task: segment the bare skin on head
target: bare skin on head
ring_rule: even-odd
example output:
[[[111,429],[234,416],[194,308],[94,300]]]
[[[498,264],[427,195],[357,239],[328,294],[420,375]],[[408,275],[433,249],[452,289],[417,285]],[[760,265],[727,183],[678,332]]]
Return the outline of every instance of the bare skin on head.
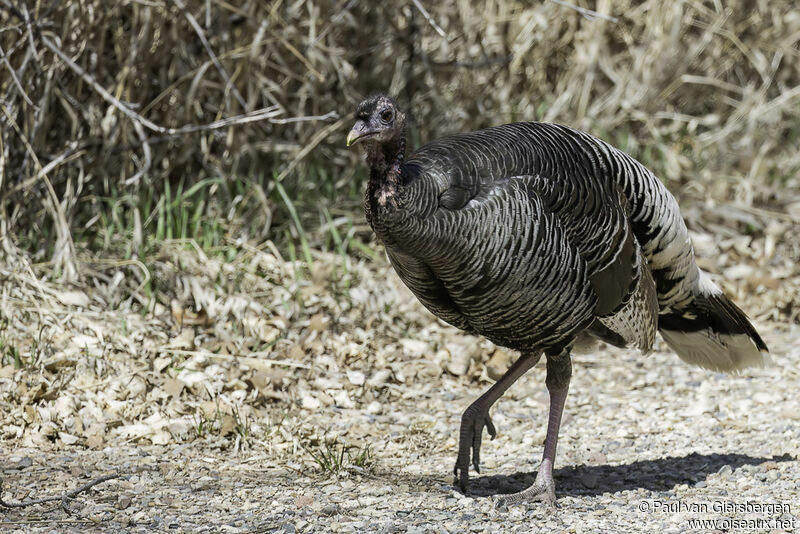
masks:
[[[347,137],[347,147],[358,143],[362,146],[370,169],[371,194],[380,206],[386,206],[390,201],[396,206],[395,197],[400,179],[400,169],[405,155],[406,139],[406,116],[398,110],[396,102],[390,97],[383,95],[377,95],[364,100],[358,107],[355,114],[356,122]]]

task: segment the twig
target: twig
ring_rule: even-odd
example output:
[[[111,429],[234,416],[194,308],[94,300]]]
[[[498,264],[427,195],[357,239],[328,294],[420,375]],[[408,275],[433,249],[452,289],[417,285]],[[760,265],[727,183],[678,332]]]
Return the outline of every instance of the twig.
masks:
[[[269,30],[271,35],[274,37],[285,47],[299,60],[303,63],[309,71],[316,77],[318,81],[323,82],[325,81],[325,77],[318,71],[314,67],[308,59],[282,35],[271,30]]]
[[[203,30],[193,15],[188,10],[182,0],[173,0],[173,2],[183,13],[185,17],[193,28],[201,41],[209,56],[219,73],[228,85],[240,104],[243,110],[247,110],[246,102],[241,94],[233,84],[225,69],[219,61],[210,44],[206,38]]]
[[[32,52],[35,60],[34,64],[38,67],[39,63],[39,54],[36,48],[34,40],[34,32],[33,27],[31,23],[30,15],[27,8],[25,4],[23,4],[22,7],[24,15],[24,19],[27,29],[27,35],[30,45],[30,49]]]
[[[419,0],[411,0],[414,5],[426,20],[437,32],[442,38],[447,38],[447,34],[436,22],[429,13],[420,2]]]
[[[723,206],[736,210],[743,211],[758,216],[786,221],[795,224],[799,224],[800,222],[797,218],[787,213],[784,213],[751,206],[732,204],[723,204]]]
[[[10,188],[9,193],[12,194],[18,191],[26,189],[54,169],[62,164],[70,161],[83,155],[86,148],[91,145],[87,143],[78,144],[73,141],[72,146],[53,159],[38,171],[36,175],[29,178],[24,181],[17,184]]]
[[[278,182],[281,182],[296,166],[302,159],[331,133],[345,124],[345,119],[341,119],[336,122],[331,124],[322,130],[312,138],[308,145],[301,149],[298,153],[285,169],[274,179]]]
[[[70,58],[48,38],[43,35],[39,38],[43,44],[56,55],[74,72],[90,85],[100,96],[130,119],[139,123],[146,128],[161,134],[177,135],[224,128],[230,126],[273,118],[283,113],[278,106],[272,106],[202,125],[188,125],[178,128],[169,128],[158,125],[140,115],[124,104],[112,95],[81,67]]]
[[[268,122],[275,124],[285,124],[298,122],[311,121],[318,121],[338,118],[338,112],[332,111],[323,115],[294,117],[282,119],[272,119]]]
[[[27,104],[31,106],[38,111],[38,108],[32,101],[25,92],[18,78],[16,73],[12,67],[5,52],[0,45],[0,57],[8,70],[15,85],[20,93]]]
[[[599,13],[600,12],[595,11],[572,4],[563,0],[551,0],[552,2],[574,10],[582,15],[589,20],[602,19],[610,22],[617,23],[619,20],[615,17]]]
[[[97,522],[87,519],[63,519],[59,520],[47,519],[34,519],[32,520],[10,521],[0,520],[0,526],[31,525],[42,525],[44,524],[49,525],[53,524],[62,525],[79,525],[94,524]]]
[[[144,161],[140,169],[131,177],[125,180],[124,184],[129,185],[137,182],[150,170],[152,162],[151,148],[141,123],[134,121],[133,124],[135,130],[141,142],[144,159]]]
[[[40,175],[46,187],[48,194],[47,198],[52,207],[52,214],[57,235],[55,256],[59,258],[58,264],[64,268],[64,276],[68,279],[74,279],[77,274],[74,263],[75,250],[65,213],[51,182],[46,173],[42,173],[43,168],[34,150],[5,105],[0,102],[0,108],[25,147],[39,171],[38,176]]]
[[[11,508],[22,508],[34,505],[57,501],[60,501],[62,508],[69,513],[71,513],[68,507],[69,501],[74,500],[78,495],[103,482],[121,477],[118,473],[114,473],[98,477],[83,485],[70,491],[58,496],[51,496],[38,499],[34,499],[18,502],[9,502],[5,501],[0,497],[0,507]],[[0,479],[0,495],[2,494],[2,479]]]
[[[309,45],[315,45],[320,42],[329,32],[344,16],[351,8],[357,4],[357,0],[349,0],[347,4],[335,15],[329,20],[327,25],[324,30],[320,32],[318,36]]]
[[[279,360],[256,357],[261,355],[270,354],[267,352],[253,352],[248,356],[235,356],[215,353],[205,350],[201,350],[197,351],[180,349],[173,349],[165,347],[160,347],[157,351],[173,354],[188,356],[203,356],[215,359],[240,362],[255,368],[262,369],[275,365],[303,369],[311,369],[308,365],[289,360]]]

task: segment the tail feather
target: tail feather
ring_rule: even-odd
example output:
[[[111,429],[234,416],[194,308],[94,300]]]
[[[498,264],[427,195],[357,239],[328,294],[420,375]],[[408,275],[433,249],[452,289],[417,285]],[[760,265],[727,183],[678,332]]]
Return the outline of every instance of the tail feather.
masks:
[[[703,273],[698,292],[690,305],[679,311],[670,311],[659,316],[659,330],[664,340],[677,354],[680,358],[688,363],[716,371],[737,372],[748,367],[763,366],[771,363],[767,346],[743,311],[737,306],[714,284]]]

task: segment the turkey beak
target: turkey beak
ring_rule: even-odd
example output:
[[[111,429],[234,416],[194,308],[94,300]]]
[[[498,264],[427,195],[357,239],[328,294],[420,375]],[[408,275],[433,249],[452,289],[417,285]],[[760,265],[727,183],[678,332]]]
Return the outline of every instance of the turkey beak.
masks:
[[[354,144],[360,139],[369,134],[372,133],[367,130],[367,126],[365,122],[359,119],[355,124],[349,133],[346,140],[346,146],[349,147]]]

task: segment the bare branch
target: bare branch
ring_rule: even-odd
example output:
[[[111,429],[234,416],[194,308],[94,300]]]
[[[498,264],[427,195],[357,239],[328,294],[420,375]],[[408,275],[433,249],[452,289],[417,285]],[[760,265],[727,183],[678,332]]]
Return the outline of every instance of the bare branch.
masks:
[[[83,79],[105,100],[129,118],[150,130],[161,134],[176,135],[216,129],[273,118],[283,113],[278,106],[272,106],[203,125],[187,125],[180,128],[169,128],[158,125],[140,115],[112,95],[90,75],[70,58],[48,38],[42,35],[41,42],[64,62],[69,68]]]
[[[18,78],[16,73],[8,60],[8,58],[1,45],[0,48],[0,57],[8,70],[15,85],[25,101],[29,105],[38,110],[37,106],[33,103],[24,90]]]
[[[306,146],[301,149],[289,164],[275,179],[277,182],[281,182],[296,166],[302,159],[331,133],[345,125],[346,119],[341,119],[336,122],[331,124],[316,134]]]
[[[140,169],[131,177],[124,181],[126,185],[138,182],[150,169],[152,164],[151,148],[141,123],[134,121],[132,124],[141,142],[144,159],[144,161]]]
[[[56,252],[57,261],[64,269],[64,276],[68,279],[74,279],[77,274],[74,261],[75,250],[65,212],[51,183],[33,148],[15,120],[11,115],[5,105],[0,102],[0,108],[25,147],[27,152],[31,157],[39,172],[36,177],[41,177],[46,187],[48,194],[47,198],[51,207],[51,211],[57,235]]]
[[[323,115],[309,116],[305,116],[293,117],[282,119],[270,119],[269,122],[275,124],[285,124],[298,122],[313,121],[327,120],[332,119],[338,119],[338,114],[334,110]]]
[[[436,22],[422,4],[419,0],[411,0],[414,5],[426,20],[442,38],[447,38],[447,34]]]
[[[7,502],[2,499],[2,479],[0,479],[0,507],[11,508],[22,508],[38,504],[60,501],[64,509],[69,513],[70,511],[67,506],[69,501],[75,499],[78,495],[99,484],[113,479],[120,478],[119,474],[114,473],[101,476],[94,479],[84,485],[58,496],[51,496],[38,499],[34,499],[18,502]]]
[[[24,20],[27,27],[27,36],[29,41],[30,47],[35,59],[35,63],[38,67],[39,56],[38,51],[36,48],[34,40],[34,32],[29,13],[27,7],[23,3],[22,7],[24,15]]]
[[[91,144],[87,143],[80,143],[72,142],[70,147],[54,158],[39,170],[36,175],[29,178],[17,184],[10,188],[9,193],[12,194],[18,191],[26,189],[38,180],[47,175],[54,169],[59,166],[72,160],[82,156],[85,152],[85,148]]]

